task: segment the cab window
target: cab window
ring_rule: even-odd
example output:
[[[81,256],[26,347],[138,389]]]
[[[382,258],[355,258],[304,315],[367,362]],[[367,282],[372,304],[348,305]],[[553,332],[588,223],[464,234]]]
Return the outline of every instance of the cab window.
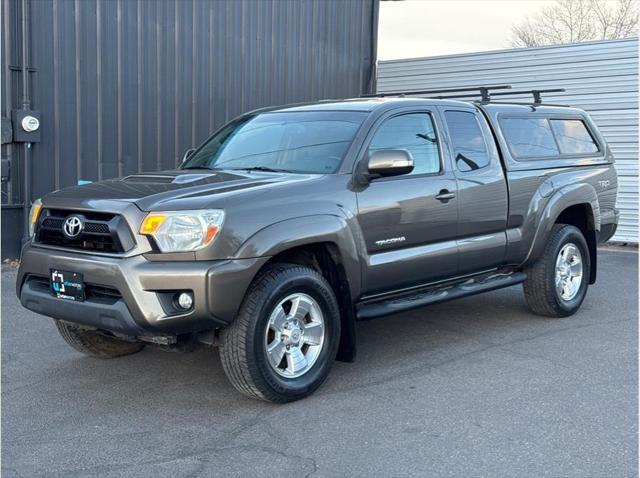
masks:
[[[452,143],[456,168],[462,172],[474,171],[488,166],[490,162],[490,158],[484,137],[474,113],[461,111],[446,111],[445,116]]]
[[[369,146],[369,152],[385,149],[405,149],[411,153],[414,163],[414,168],[411,175],[440,173],[441,165],[437,137],[431,115],[427,113],[411,113],[393,117],[385,121],[376,132]]]

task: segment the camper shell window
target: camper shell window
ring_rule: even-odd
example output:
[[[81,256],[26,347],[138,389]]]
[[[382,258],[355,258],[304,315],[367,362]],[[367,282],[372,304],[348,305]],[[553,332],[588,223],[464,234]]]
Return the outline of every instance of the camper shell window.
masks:
[[[566,118],[543,116],[526,116],[522,115],[514,116],[500,116],[499,123],[512,155],[516,160],[547,159],[592,156],[600,152],[600,148],[585,122],[579,118]]]

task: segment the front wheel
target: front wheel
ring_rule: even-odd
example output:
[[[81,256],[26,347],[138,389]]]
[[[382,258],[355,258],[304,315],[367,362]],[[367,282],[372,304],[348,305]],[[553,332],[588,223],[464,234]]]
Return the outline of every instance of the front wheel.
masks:
[[[526,270],[527,278],[523,285],[527,304],[532,311],[540,315],[552,317],[565,317],[574,314],[580,307],[586,295],[589,281],[591,264],[587,243],[581,231],[572,225],[556,224],[553,228],[547,245],[542,256],[530,267]]]
[[[247,396],[273,402],[283,403],[301,399],[316,390],[327,377],[336,355],[340,336],[340,319],[337,301],[331,287],[322,275],[310,268],[296,265],[278,264],[268,268],[260,274],[249,289],[235,321],[221,332],[220,351],[221,361],[226,374],[235,388]]]
[[[63,321],[55,320],[55,324],[62,338],[74,349],[86,355],[99,358],[114,358],[138,352],[144,348],[144,343],[140,342],[131,342],[112,337],[93,330],[85,329]]]

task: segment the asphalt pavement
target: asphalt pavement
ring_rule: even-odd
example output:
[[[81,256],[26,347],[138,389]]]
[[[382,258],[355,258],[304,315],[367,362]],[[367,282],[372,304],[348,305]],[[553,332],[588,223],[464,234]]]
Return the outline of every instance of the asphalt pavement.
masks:
[[[355,364],[336,363],[326,384],[311,397],[289,405],[273,405],[242,397],[226,381],[216,349],[204,349],[188,354],[166,352],[149,347],[135,355],[112,360],[89,359],[69,348],[58,335],[51,320],[22,309],[14,294],[15,271],[2,272],[2,476],[108,476],[177,477],[210,476],[383,477],[396,476],[447,477],[634,477],[638,475],[638,256],[635,252],[601,251],[598,283],[591,288],[579,314],[565,319],[544,319],[527,311],[520,286],[358,324],[359,353]]]

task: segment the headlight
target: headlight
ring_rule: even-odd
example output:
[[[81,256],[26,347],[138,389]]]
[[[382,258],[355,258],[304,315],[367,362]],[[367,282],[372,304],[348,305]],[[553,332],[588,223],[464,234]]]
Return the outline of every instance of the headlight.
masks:
[[[140,234],[152,236],[162,252],[176,252],[193,251],[205,247],[213,241],[221,228],[224,218],[224,210],[194,210],[192,211],[156,212],[149,213],[144,220],[140,228]]]
[[[40,212],[42,208],[42,204],[41,199],[36,199],[32,204],[30,209],[29,216],[29,237],[33,237]]]

